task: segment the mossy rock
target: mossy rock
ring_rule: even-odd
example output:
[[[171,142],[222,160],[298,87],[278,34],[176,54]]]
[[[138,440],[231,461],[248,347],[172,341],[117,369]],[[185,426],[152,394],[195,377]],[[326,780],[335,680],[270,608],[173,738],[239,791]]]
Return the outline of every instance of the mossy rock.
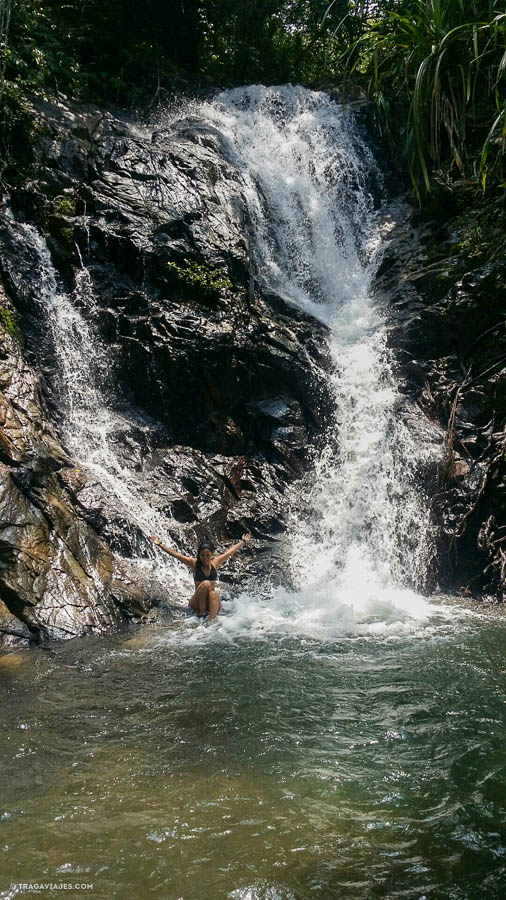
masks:
[[[20,319],[19,315],[12,307],[2,286],[0,284],[0,328],[21,344],[22,338],[22,334],[20,326]],[[4,350],[4,359],[5,357],[5,348]]]
[[[52,236],[61,244],[64,251],[68,253],[73,250],[74,238],[74,226],[68,219],[63,217],[52,215],[49,219],[48,224],[49,230]]]

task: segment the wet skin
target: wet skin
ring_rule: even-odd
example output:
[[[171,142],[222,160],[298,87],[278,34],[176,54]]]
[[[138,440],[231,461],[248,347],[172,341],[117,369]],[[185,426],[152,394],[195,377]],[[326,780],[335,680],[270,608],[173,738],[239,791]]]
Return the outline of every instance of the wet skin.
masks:
[[[215,588],[217,582],[206,579],[195,586],[195,591],[193,595],[189,600],[189,604],[194,611],[201,616],[208,612],[211,621],[215,619],[219,610],[220,604],[219,596]],[[203,574],[210,574],[213,561],[211,551],[207,549],[200,550],[200,561]]]
[[[199,615],[203,615],[209,611],[210,621],[216,618],[220,605],[219,596],[215,589],[216,581],[205,578],[201,582],[195,585],[195,591],[189,601],[191,608]],[[213,564],[216,570],[252,539],[251,534],[246,533],[241,540],[216,557],[212,557],[211,550],[204,548],[200,550],[200,562],[204,576],[211,574],[211,568]],[[151,541],[165,552],[183,563],[191,569],[194,575],[197,560],[164,545],[157,536],[151,535]]]

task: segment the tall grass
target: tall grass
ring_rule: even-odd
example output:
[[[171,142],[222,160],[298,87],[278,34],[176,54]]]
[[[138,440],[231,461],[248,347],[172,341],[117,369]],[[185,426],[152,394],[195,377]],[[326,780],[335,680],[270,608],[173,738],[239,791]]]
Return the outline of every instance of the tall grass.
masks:
[[[416,190],[423,184],[430,191],[432,169],[442,165],[458,174],[479,178],[484,189],[489,178],[502,183],[506,130],[505,72],[506,68],[506,18],[504,0],[395,0],[377,5],[374,16],[364,21],[362,35],[345,54],[348,75],[360,73],[368,77],[368,90],[375,101],[378,124],[386,134],[392,136],[393,108],[404,110],[403,131],[410,174]]]

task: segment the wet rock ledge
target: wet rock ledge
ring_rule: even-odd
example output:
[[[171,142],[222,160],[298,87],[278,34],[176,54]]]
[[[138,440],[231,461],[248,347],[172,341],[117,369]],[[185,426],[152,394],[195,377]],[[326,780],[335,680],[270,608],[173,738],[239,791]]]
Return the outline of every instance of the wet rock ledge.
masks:
[[[225,159],[219,136],[195,119],[147,130],[98,110],[74,107],[64,101],[39,104],[36,135],[25,153],[31,156],[29,176],[6,197],[0,217],[0,475],[0,637],[4,643],[66,637],[109,628],[145,613],[162,599],[159,590],[137,579],[136,559],[154,555],[144,532],[117,505],[100,480],[75,460],[62,442],[63,397],[43,303],[39,267],[21,222],[31,223],[46,237],[59,285],[85,317],[106,350],[107,372],[102,375],[107,399],[131,424],[116,434],[118,459],[136,478],[138,489],[154,508],[167,538],[184,552],[193,552],[197,540],[206,535],[221,546],[251,528],[261,551],[241,561],[241,571],[252,575],[267,564],[281,578],[276,547],[285,530],[290,487],[306,472],[333,408],[327,393],[325,372],[330,368],[323,325],[259,290],[250,262],[248,221],[238,176]]]
[[[379,273],[378,294],[385,299],[391,320],[391,343],[398,361],[398,373],[410,398],[419,404],[426,416],[443,428],[446,464],[434,492],[433,511],[440,535],[438,580],[442,587],[475,598],[503,599],[506,585],[506,333],[505,321],[506,259],[504,248],[491,248],[475,223],[472,202],[466,201],[464,184],[456,207],[438,215],[423,216],[415,209],[400,219]]]

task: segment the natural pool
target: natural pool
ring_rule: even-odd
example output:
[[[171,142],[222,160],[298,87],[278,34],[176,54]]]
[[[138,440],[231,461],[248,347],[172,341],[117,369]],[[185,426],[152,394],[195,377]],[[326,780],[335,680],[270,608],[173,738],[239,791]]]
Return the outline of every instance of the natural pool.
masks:
[[[328,642],[300,636],[235,634],[233,640],[220,625],[208,629],[187,622],[98,639],[76,640],[46,649],[13,653],[0,659],[0,681],[4,704],[0,742],[2,781],[0,816],[2,856],[1,899],[19,894],[10,884],[33,882],[94,884],[83,893],[65,891],[65,896],[199,898],[436,898],[475,900],[505,897],[505,677],[506,633],[503,616],[492,612],[424,623],[407,634],[343,636]]]

